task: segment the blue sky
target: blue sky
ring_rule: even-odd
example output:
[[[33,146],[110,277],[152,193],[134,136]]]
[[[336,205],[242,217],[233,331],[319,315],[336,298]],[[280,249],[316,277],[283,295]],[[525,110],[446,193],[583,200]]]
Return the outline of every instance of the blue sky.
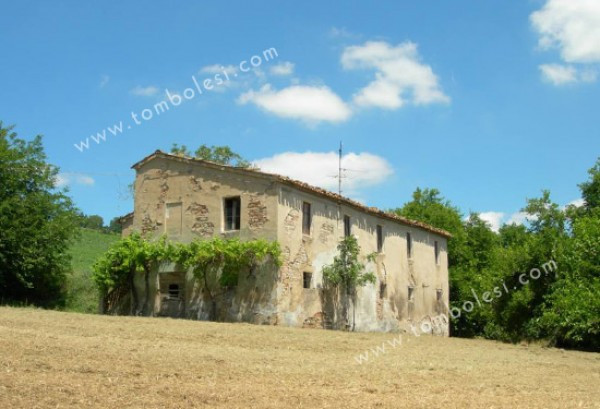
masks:
[[[291,2],[170,2],[112,2],[100,5],[83,2],[1,1],[0,47],[5,58],[0,67],[0,121],[14,125],[21,138],[43,133],[48,159],[62,169],[60,183],[68,187],[77,205],[87,214],[100,214],[106,221],[133,209],[126,185],[134,178],[130,165],[157,149],[168,150],[174,142],[194,148],[201,144],[229,146],[267,170],[288,174],[335,190],[336,154],[340,139],[345,143],[345,194],[380,208],[400,207],[417,187],[436,187],[464,212],[484,212],[491,222],[509,221],[529,197],[538,197],[542,188],[550,189],[554,200],[563,205],[579,198],[578,185],[600,154],[598,99],[600,90],[596,73],[600,62],[600,2],[593,0],[525,1],[489,1]],[[191,86],[196,96],[157,115],[154,105],[167,98],[165,92],[181,96]],[[231,79],[216,86],[215,74],[227,72]],[[123,131],[115,136],[105,130],[121,121]],[[89,138],[104,129],[107,136],[97,144]],[[262,51],[275,48],[278,54],[267,62]],[[144,108],[153,111],[150,120],[139,120]],[[88,138],[89,148],[81,151],[74,146]],[[252,68],[250,57],[261,56],[261,64]],[[192,74],[199,81],[202,94],[193,85]],[[133,122],[131,112],[137,113],[140,125]]]

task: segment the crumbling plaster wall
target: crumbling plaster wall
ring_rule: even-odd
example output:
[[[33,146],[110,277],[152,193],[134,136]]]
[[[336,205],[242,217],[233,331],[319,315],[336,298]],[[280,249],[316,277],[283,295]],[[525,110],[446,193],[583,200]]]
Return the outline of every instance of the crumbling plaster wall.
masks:
[[[189,242],[197,238],[219,237],[246,240],[254,238],[277,240],[277,213],[278,203],[275,184],[268,180],[250,175],[246,172],[224,171],[217,167],[200,166],[188,163],[158,158],[149,161],[136,171],[134,214],[132,230],[138,231],[148,238],[155,238],[166,233],[171,240]],[[265,266],[252,273],[243,274],[237,288],[220,296],[221,308],[219,319],[263,323],[275,323],[276,294],[275,287],[277,272],[273,267]],[[202,286],[189,271],[180,272],[185,276],[185,310],[182,315],[189,318],[207,319],[210,306]],[[241,227],[239,231],[224,231],[224,198],[239,196],[241,201]],[[151,278],[151,294],[158,294],[158,274],[176,271],[178,266],[162,266]],[[159,296],[153,296],[151,309],[156,313],[159,309]],[[141,277],[137,277],[136,287],[143,298],[144,285]]]
[[[376,226],[383,226],[384,242],[383,252],[377,256],[376,264],[365,261],[367,270],[375,273],[378,282],[374,283],[358,289],[356,308],[351,307],[347,327],[358,331],[386,331],[399,330],[442,313],[447,315],[447,310],[439,311],[436,290],[442,290],[442,304],[448,306],[448,292],[447,239],[425,230],[371,215],[357,209],[290,186],[282,185],[279,194],[279,240],[284,251],[284,264],[280,272],[278,287],[278,298],[279,322],[289,326],[330,327],[343,328],[345,323],[334,322],[340,317],[333,317],[327,312],[321,296],[323,266],[332,262],[337,252],[336,246],[343,236],[343,215],[351,217],[352,232],[358,239],[363,257],[377,251]],[[305,201],[311,203],[312,223],[310,236],[302,234],[302,205]],[[303,289],[303,272],[312,272],[313,282],[310,289]],[[413,251],[410,260],[407,254],[406,232],[412,233]],[[408,286],[414,287],[414,299],[409,313]],[[434,241],[439,241],[439,264],[435,263]]]

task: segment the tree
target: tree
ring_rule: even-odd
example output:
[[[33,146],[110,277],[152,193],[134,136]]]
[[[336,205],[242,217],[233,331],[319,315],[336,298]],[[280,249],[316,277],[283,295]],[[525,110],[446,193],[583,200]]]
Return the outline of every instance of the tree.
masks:
[[[589,180],[580,184],[579,187],[581,191],[582,197],[585,201],[584,206],[587,210],[600,207],[600,158],[598,158],[594,166],[588,170]]]
[[[246,168],[251,166],[250,162],[246,160],[240,155],[232,150],[229,146],[208,146],[203,144],[195,151],[194,156],[195,158],[212,162],[225,165]],[[188,148],[184,145],[173,144],[171,150],[171,154],[182,156],[192,156]]]
[[[171,149],[171,153],[175,155],[182,156],[192,156],[185,144],[180,146],[178,144],[174,143],[173,142]]]
[[[325,285],[335,290],[341,290],[341,295],[343,303],[343,317],[345,322],[349,323],[348,310],[348,300],[351,299],[355,305],[356,301],[356,287],[376,282],[375,274],[365,271],[365,265],[359,261],[360,247],[355,236],[350,235],[341,240],[337,247],[339,254],[335,256],[332,264],[324,266],[322,270]],[[375,257],[375,253],[366,257],[369,261],[373,261]]]
[[[447,231],[453,235],[448,244],[449,262],[450,267],[460,264],[466,256],[466,239],[461,212],[440,194],[439,190],[432,188],[426,188],[422,190],[418,187],[413,194],[411,201],[406,203],[400,208],[393,210],[394,213],[412,220],[420,221]]]
[[[102,217],[98,215],[87,215],[81,214],[80,217],[80,226],[84,228],[92,229],[97,230],[103,230],[104,226],[104,222]]]
[[[122,226],[120,222],[120,217],[114,217],[110,222],[108,228],[107,228],[109,232],[121,234],[122,230]]]
[[[70,259],[68,255],[68,247],[77,230],[77,213],[65,190],[56,190],[56,181],[58,168],[47,163],[42,143],[42,137],[38,135],[31,142],[20,139],[11,127],[5,128],[0,121],[0,301],[11,303],[30,303],[45,307],[63,306],[65,300],[64,287],[67,272],[70,268]]]

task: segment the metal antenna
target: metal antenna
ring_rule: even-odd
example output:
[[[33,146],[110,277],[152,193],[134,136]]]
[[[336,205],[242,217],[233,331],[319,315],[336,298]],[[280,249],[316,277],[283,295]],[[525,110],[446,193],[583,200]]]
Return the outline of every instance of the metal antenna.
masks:
[[[339,158],[338,177],[338,192],[341,197],[342,194],[342,150],[343,148],[342,141],[340,141],[339,152]]]

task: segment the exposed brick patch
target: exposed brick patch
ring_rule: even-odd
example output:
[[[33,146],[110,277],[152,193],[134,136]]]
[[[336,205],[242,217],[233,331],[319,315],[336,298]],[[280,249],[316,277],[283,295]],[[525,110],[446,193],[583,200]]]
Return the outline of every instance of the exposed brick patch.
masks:
[[[319,233],[319,239],[322,243],[327,244],[329,238],[333,236],[334,230],[334,226],[332,223],[324,222],[321,226]]]
[[[142,219],[141,226],[141,231],[142,235],[146,235],[146,234],[157,230],[158,228],[158,223],[152,219],[148,213],[145,213]]]
[[[282,283],[284,291],[287,292],[290,290],[290,279],[291,281],[290,263],[291,249],[286,245],[282,250],[282,265],[279,271],[279,279]]]
[[[248,224],[250,229],[255,230],[261,229],[265,224],[268,220],[267,213],[267,208],[256,196],[251,196],[247,206],[248,210]]]
[[[186,210],[187,213],[191,214],[194,218],[194,222],[191,228],[191,231],[204,237],[211,237],[214,233],[214,223],[210,222],[208,215],[209,211],[206,205],[200,204],[195,202],[190,204]]]
[[[167,171],[163,170],[162,169],[159,173],[160,177],[160,186],[159,203],[165,203],[169,188],[168,182],[168,178],[169,176]]]
[[[197,192],[201,191],[202,189],[201,183],[201,179],[197,177],[192,175],[189,179],[192,191]]]
[[[303,328],[323,328],[325,327],[324,323],[326,322],[326,314],[323,312],[319,312],[310,317],[306,318],[303,323]]]
[[[291,209],[288,213],[284,221],[284,226],[288,234],[292,234],[295,230],[297,226],[298,222],[300,218],[300,214],[298,210],[296,209]]]
[[[286,246],[282,251],[282,258],[283,260],[279,278],[283,285],[284,291],[290,291],[294,282],[301,286],[302,286],[302,275],[300,271],[304,270],[304,266],[309,263],[309,257],[303,243],[292,260],[290,248]]]

